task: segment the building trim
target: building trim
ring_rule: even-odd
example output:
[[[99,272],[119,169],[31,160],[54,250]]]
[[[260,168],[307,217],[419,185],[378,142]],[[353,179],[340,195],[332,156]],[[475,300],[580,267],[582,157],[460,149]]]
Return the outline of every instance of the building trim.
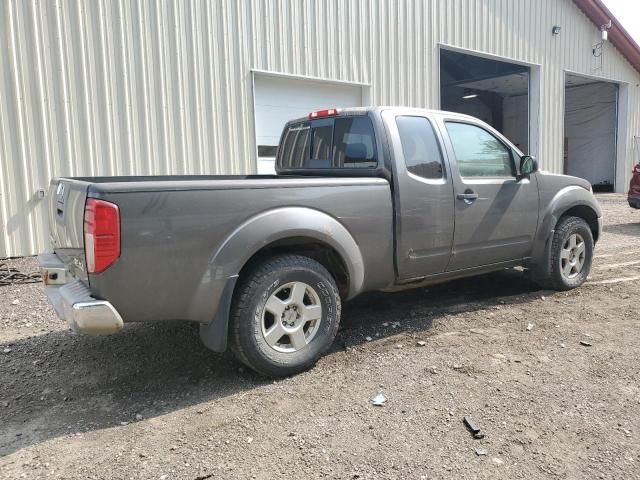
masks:
[[[596,82],[604,82],[615,83],[620,85],[625,84],[629,84],[629,82],[623,80],[590,74],[584,73],[579,71],[568,69],[563,69],[564,75],[572,75],[581,77],[593,80]]]
[[[371,83],[337,79],[333,79],[324,77],[318,77],[274,71],[253,68],[250,70],[253,75],[257,74],[274,77],[287,77],[285,78],[304,80],[326,83],[339,84],[366,87],[371,87]]]
[[[621,24],[601,0],[573,0],[580,10],[599,28],[606,24],[611,20],[613,26],[608,30],[609,34],[609,40],[622,54],[639,73],[640,71],[640,46],[624,28]]]
[[[494,54],[483,51],[465,48],[441,42],[438,42],[439,51],[443,49],[457,52],[481,57],[493,60],[516,64],[528,67],[541,67],[542,64],[531,62],[524,60],[506,56]]]

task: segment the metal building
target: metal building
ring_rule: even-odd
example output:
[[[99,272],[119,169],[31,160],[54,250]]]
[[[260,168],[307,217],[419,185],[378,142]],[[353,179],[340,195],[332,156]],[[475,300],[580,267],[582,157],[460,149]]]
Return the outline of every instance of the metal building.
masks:
[[[269,171],[283,121],[317,108],[377,104],[446,108],[477,114],[494,125],[539,160],[543,169],[585,175],[597,188],[624,191],[632,165],[640,160],[640,49],[598,0],[3,0],[0,13],[0,257],[34,254],[47,248],[44,203],[48,180],[53,176],[181,174],[233,174]]]

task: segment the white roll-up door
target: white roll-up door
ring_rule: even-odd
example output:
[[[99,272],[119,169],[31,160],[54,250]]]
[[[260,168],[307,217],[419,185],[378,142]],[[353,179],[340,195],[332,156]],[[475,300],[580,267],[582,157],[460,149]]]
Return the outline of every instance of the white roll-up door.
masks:
[[[305,116],[312,111],[329,108],[340,108],[362,106],[363,98],[363,86],[359,85],[329,82],[279,76],[274,76],[256,73],[254,77],[254,94],[256,137],[256,143],[258,151],[258,174],[274,173],[275,150],[278,144],[283,127],[288,120]]]

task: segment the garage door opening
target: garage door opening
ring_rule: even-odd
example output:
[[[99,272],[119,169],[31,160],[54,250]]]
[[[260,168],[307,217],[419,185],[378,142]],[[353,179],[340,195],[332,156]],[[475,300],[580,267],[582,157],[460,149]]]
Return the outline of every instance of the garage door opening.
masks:
[[[564,159],[564,173],[589,180],[595,192],[615,192],[617,141],[618,84],[609,82],[599,81],[567,73],[565,77]]]
[[[260,73],[254,73],[254,97],[255,127],[258,163],[257,168],[258,174],[275,174],[275,161],[276,151],[283,128],[287,121],[308,115],[311,111],[330,108],[341,108],[362,106],[365,86],[357,84],[323,81]]]
[[[521,65],[443,49],[440,53],[440,69],[441,103],[442,109],[474,116],[486,122],[507,137],[524,153],[529,153],[529,82],[530,72],[529,67]]]

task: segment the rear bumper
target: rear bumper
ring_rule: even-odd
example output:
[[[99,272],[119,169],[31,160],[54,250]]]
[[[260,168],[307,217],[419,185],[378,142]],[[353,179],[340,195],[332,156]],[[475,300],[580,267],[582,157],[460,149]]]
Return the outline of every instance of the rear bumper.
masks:
[[[628,196],[628,202],[629,206],[636,209],[640,209],[640,197],[630,196]]]
[[[66,271],[63,263],[54,254],[45,254],[38,257],[46,287],[46,293],[58,316],[67,322],[75,332],[93,335],[103,335],[115,333],[123,328],[123,319],[111,303],[93,298],[89,289],[83,281],[71,279]],[[50,277],[55,277],[50,281]]]

